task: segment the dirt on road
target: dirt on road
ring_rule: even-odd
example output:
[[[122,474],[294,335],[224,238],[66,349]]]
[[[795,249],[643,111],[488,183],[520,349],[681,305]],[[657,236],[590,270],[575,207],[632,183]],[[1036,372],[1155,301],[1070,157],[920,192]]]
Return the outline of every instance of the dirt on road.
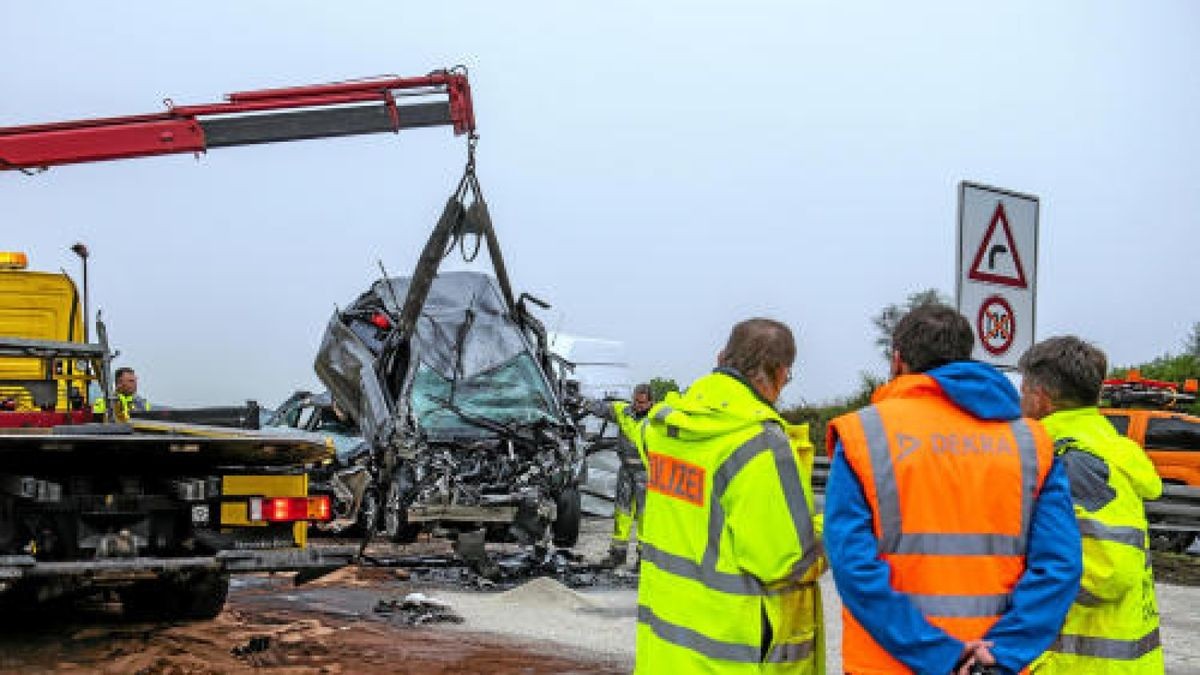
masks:
[[[201,675],[249,672],[300,674],[319,673],[599,673],[621,671],[576,655],[562,655],[562,649],[513,643],[492,637],[460,631],[399,627],[385,622],[336,616],[307,609],[288,610],[262,606],[266,594],[234,593],[222,615],[212,621],[183,624],[138,624],[122,622],[116,608],[102,607],[81,610],[68,619],[47,615],[5,626],[0,636],[0,672],[55,673],[65,672],[161,675]]]

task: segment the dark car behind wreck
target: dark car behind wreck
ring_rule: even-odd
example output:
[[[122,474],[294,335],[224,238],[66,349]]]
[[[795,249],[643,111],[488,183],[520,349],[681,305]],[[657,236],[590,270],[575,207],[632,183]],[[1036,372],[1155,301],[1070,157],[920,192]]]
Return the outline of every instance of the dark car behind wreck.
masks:
[[[504,282],[477,272],[450,272],[416,282],[404,276],[378,281],[348,307],[336,313],[327,327],[314,367],[338,406],[356,421],[374,454],[383,504],[383,529],[392,540],[410,540],[422,529],[455,532],[485,530],[488,539],[540,543],[550,537],[557,546],[574,546],[580,523],[580,484],[584,478],[584,452],[578,431],[564,406],[558,365],[548,349],[544,329],[526,308],[526,295],[515,303]]]

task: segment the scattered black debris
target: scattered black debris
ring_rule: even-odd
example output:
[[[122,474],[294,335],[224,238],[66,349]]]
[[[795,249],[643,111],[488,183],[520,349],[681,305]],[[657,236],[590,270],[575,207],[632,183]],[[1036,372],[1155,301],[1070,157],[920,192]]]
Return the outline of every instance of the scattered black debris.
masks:
[[[263,652],[270,648],[271,638],[268,636],[252,636],[246,644],[237,646],[231,649],[231,653],[235,656],[242,657]]]
[[[374,609],[375,613],[387,615],[405,625],[412,626],[419,626],[432,623],[461,623],[465,620],[454,611],[450,604],[436,598],[429,597],[421,593],[411,593],[402,598],[381,598],[377,603]]]
[[[461,550],[470,551],[470,557],[452,554],[363,559],[367,563],[378,566],[405,568],[412,582],[437,586],[447,585],[484,591],[507,590],[536,577],[551,577],[572,588],[593,587],[627,588],[636,587],[638,578],[636,572],[612,568],[602,564],[585,563],[581,556],[567,549],[558,549],[541,546],[527,546],[515,551],[479,553],[479,548],[469,546]]]

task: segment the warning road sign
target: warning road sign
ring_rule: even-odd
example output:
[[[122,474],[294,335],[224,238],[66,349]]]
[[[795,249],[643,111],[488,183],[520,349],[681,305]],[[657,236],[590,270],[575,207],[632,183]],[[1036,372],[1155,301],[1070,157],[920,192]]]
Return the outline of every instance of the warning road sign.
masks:
[[[969,274],[969,278],[976,281],[993,283],[1023,289],[1028,286],[1018,249],[1015,243],[1005,211],[1003,203],[998,201],[990,224],[981,241]]]
[[[959,187],[958,259],[957,298],[959,312],[972,319],[978,342],[973,357],[1003,368],[1015,368],[1018,359],[1034,342],[1038,221],[1039,202],[1037,197],[964,181]]]

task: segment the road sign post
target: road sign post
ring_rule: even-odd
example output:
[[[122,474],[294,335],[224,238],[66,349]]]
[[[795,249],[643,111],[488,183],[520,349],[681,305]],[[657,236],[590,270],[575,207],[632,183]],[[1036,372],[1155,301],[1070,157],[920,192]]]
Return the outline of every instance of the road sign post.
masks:
[[[1039,202],[1035,196],[964,181],[959,186],[957,275],[956,294],[958,310],[971,321],[977,340],[972,357],[1004,369],[1014,369],[1020,356],[1033,344],[1035,332]]]

